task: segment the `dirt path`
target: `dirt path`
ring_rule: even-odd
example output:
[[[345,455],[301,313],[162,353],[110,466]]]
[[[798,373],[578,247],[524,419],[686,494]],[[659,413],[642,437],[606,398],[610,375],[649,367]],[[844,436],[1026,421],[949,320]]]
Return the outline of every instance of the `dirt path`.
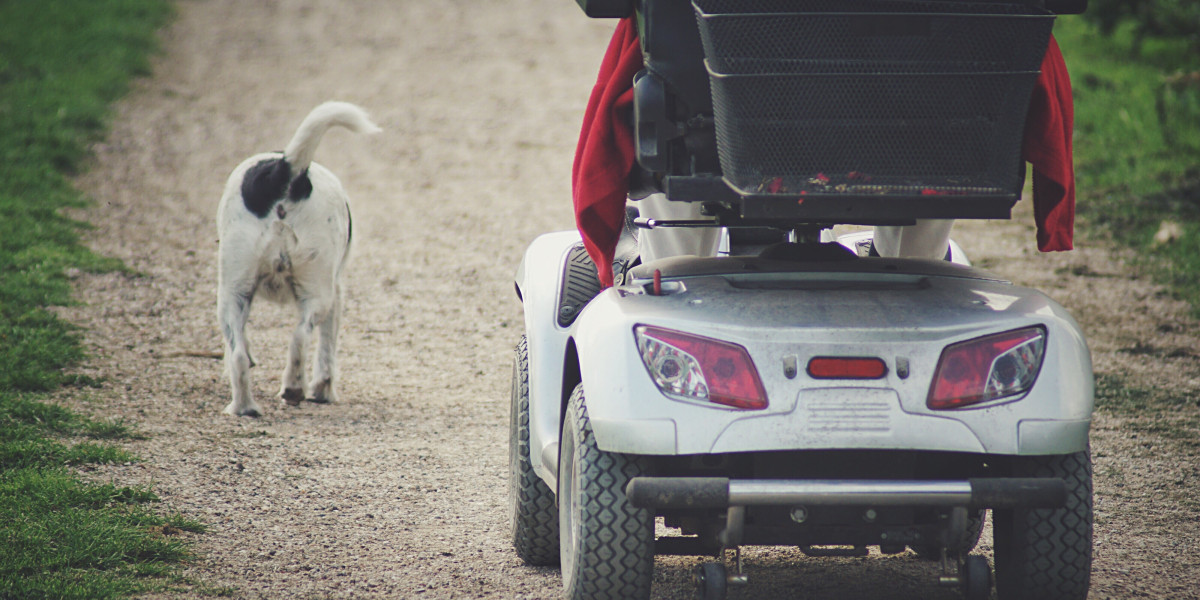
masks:
[[[211,533],[197,537],[198,560],[186,574],[238,598],[552,598],[560,592],[557,570],[523,567],[509,547],[506,516],[507,420],[511,350],[523,327],[511,279],[524,246],[539,233],[570,228],[568,173],[581,113],[613,23],[587,20],[569,0],[395,2],[382,0],[181,0],[154,75],[119,105],[112,132],[78,186],[95,199],[95,208],[76,215],[96,224],[87,241],[101,253],[121,258],[141,276],[77,276],[78,296],[87,303],[61,312],[85,328],[93,358],[83,370],[106,381],[103,389],[63,393],[63,400],[95,415],[125,419],[150,437],[127,445],[145,462],[95,469],[98,478],[153,486],[169,509],[211,524]],[[348,307],[341,336],[341,404],[285,410],[270,402],[262,419],[236,419],[220,414],[229,393],[218,361],[192,355],[221,350],[215,319],[215,208],[227,171],[253,152],[282,148],[307,110],[331,97],[364,105],[386,132],[370,138],[331,132],[316,156],[342,178],[353,200],[357,248],[348,275]],[[1200,582],[1196,457],[1158,438],[1129,431],[1115,417],[1100,417],[1095,426],[1098,516],[1093,597],[1196,597]],[[1167,382],[1188,393],[1200,387],[1200,366],[1192,353],[1120,352],[1130,348],[1195,349],[1200,328],[1171,302],[1100,248],[1047,257],[1033,252],[1028,214],[1014,222],[961,225],[956,236],[985,266],[1052,294],[1075,312],[1090,336],[1098,370],[1150,385]],[[954,598],[931,582],[932,570],[910,555],[839,561],[805,560],[795,551],[775,549],[748,553],[753,584],[739,598],[845,598],[888,590],[893,598]],[[293,316],[265,303],[255,307],[250,332],[260,367],[252,374],[259,399],[275,392]],[[658,559],[655,598],[688,598],[691,559]]]

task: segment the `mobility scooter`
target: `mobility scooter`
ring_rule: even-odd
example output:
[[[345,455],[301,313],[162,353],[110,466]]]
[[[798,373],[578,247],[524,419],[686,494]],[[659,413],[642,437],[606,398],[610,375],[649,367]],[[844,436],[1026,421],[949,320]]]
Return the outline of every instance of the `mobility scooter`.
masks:
[[[655,555],[711,556],[694,573],[700,598],[722,598],[732,586],[749,586],[739,550],[745,546],[792,546],[812,557],[915,553],[942,563],[938,585],[955,586],[969,599],[989,598],[993,585],[1001,599],[1086,598],[1092,558],[1092,498],[1089,429],[1093,407],[1093,376],[1087,343],[1072,316],[1047,296],[974,268],[953,242],[945,259],[877,256],[869,230],[833,236],[833,226],[903,227],[925,219],[1007,219],[1025,184],[1022,142],[1029,106],[1056,15],[1080,12],[1087,2],[1043,0],[577,0],[590,17],[624,17],[636,28],[643,64],[632,85],[633,192],[647,187],[670,203],[687,203],[700,218],[673,219],[631,209],[612,265],[613,285],[604,287],[577,230],[545,234],[530,243],[515,278],[526,321],[513,370],[510,443],[512,536],[517,553],[528,565],[561,565],[566,598],[649,598]],[[638,237],[673,227],[719,232],[717,255],[649,257],[638,251]],[[989,511],[993,527],[994,566],[973,551]]]

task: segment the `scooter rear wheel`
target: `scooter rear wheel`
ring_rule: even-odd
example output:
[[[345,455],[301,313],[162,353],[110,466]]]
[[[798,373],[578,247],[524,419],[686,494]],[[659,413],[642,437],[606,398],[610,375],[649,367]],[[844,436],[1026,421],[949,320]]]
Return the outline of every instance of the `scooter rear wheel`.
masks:
[[[586,406],[583,387],[580,383],[573,392],[564,419],[560,451],[558,484],[561,564],[566,599],[643,600],[650,596],[654,556],[654,516],[649,510],[631,507],[624,493],[629,480],[646,472],[645,460],[639,457],[602,451],[596,445]]]
[[[529,420],[529,370],[527,340],[523,335],[515,350],[510,415],[510,450],[509,503],[512,540],[517,554],[526,564],[538,566],[555,565],[559,560],[558,508],[552,490],[535,473],[530,461]]]
[[[1012,477],[1060,477],[1066,481],[1068,490],[1066,507],[1059,509],[1010,509],[993,511],[994,556],[996,589],[1001,600],[1077,599],[1082,600],[1087,597],[1090,581],[1093,533],[1092,465],[1089,451],[1063,455],[1017,457],[1013,463]]]

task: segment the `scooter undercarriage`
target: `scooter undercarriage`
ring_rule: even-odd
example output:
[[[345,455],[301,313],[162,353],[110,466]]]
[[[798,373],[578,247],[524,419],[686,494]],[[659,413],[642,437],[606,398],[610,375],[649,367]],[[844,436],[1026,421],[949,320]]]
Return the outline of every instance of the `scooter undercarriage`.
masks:
[[[801,452],[757,456],[708,456],[686,459],[659,459],[649,461],[656,472],[671,472],[671,477],[635,477],[625,488],[630,504],[657,512],[666,527],[678,530],[679,535],[657,537],[653,552],[658,555],[716,556],[719,560],[698,566],[694,577],[701,599],[723,598],[726,590],[747,584],[750,577],[741,565],[742,546],[792,546],[810,557],[866,557],[873,546],[883,554],[899,554],[912,547],[921,558],[940,561],[939,586],[959,588],[967,599],[988,598],[992,585],[991,568],[985,557],[968,555],[980,538],[986,512],[977,505],[997,507],[1062,506],[1067,492],[1062,481],[995,477],[995,470],[976,456],[915,453]],[[859,473],[932,472],[963,475],[964,481],[826,479],[832,473],[855,467]],[[819,471],[801,474],[790,468],[794,480],[766,479],[751,474],[788,472],[788,465],[819,463]],[[743,479],[711,476],[720,471],[737,471],[751,476]],[[928,505],[897,505],[888,503],[917,501]],[[971,504],[952,506],[953,497]]]
[[[944,524],[921,527],[904,527],[880,533],[878,548],[882,554],[899,554],[906,550],[907,542],[936,548],[940,571],[937,581],[939,586],[959,589],[966,600],[984,600],[990,596],[993,581],[991,567],[985,557],[952,550],[965,539],[978,540],[982,523],[982,513],[972,520],[963,506],[939,512],[938,517]],[[751,576],[743,567],[741,542],[746,541],[746,506],[728,508],[715,537],[721,548],[715,552],[703,551],[708,545],[702,541],[706,536],[684,537],[661,537],[656,540],[655,553],[662,555],[680,555],[715,556],[716,560],[704,562],[695,568],[692,579],[697,589],[696,597],[705,600],[722,600],[729,590],[747,586]],[[848,544],[813,545],[795,544],[804,555],[815,558],[842,557],[865,557],[869,555],[869,546]],[[788,510],[790,519],[800,524],[811,519],[808,507],[798,506]],[[872,521],[882,516],[875,509],[858,511],[863,521]],[[757,540],[754,545],[766,545],[766,540],[781,541],[772,536],[752,536]],[[933,546],[928,545],[932,539],[938,540]]]

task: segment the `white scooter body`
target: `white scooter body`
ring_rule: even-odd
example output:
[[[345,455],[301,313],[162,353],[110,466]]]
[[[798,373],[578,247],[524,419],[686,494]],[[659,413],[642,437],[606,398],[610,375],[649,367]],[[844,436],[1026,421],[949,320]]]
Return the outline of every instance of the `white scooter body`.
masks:
[[[529,246],[515,281],[524,304],[529,363],[530,463],[551,489],[555,489],[563,406],[574,385],[563,383],[576,372],[587,392],[588,412],[598,448],[608,452],[643,455],[681,455],[794,450],[918,450],[1013,455],[1066,454],[1085,451],[1094,398],[1090,354],[1076,321],[1059,305],[1040,292],[1014,285],[969,266],[956,247],[956,262],[874,258],[822,263],[777,264],[760,271],[746,269],[756,259],[687,257],[661,260],[632,270],[632,283],[604,290],[589,303],[569,327],[560,327],[557,317],[565,256],[580,243],[577,231],[542,235]],[[753,358],[770,403],[763,410],[743,410],[668,397],[655,386],[639,356],[633,330],[636,325],[658,326],[742,345]],[[1047,344],[1039,378],[1026,395],[956,410],[931,410],[925,403],[942,350],[953,343],[1032,326],[1045,327]],[[810,358],[819,356],[880,357],[888,366],[885,378],[866,381],[813,379],[804,370]],[[662,296],[650,293],[655,268],[662,274]],[[853,249],[857,236],[842,236],[842,244]]]

